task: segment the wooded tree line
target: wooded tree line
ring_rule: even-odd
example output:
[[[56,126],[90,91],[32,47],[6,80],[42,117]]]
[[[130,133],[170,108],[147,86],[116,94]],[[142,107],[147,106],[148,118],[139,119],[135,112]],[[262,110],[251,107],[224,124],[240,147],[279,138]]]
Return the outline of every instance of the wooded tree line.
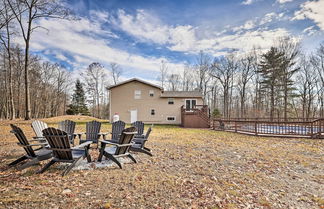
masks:
[[[70,102],[78,101],[70,97],[75,82],[71,81],[71,73],[60,64],[48,62],[43,60],[39,57],[30,53],[30,41],[34,31],[43,28],[41,25],[37,25],[36,21],[42,18],[46,18],[75,19],[69,9],[65,8],[61,1],[57,0],[0,0],[0,107],[0,119],[7,119],[24,118],[27,120],[33,118],[39,118],[55,116],[66,114]],[[113,83],[117,83],[123,70],[115,63],[111,63],[109,67],[109,73],[98,63],[93,63],[80,75],[81,79],[80,86],[85,85],[85,101],[90,107],[90,114],[97,117],[107,117],[108,95],[106,88],[109,84],[106,79],[112,80]],[[22,40],[23,45],[18,45],[14,40]]]
[[[214,58],[203,52],[198,55],[195,63],[189,65],[184,68],[182,73],[173,73],[172,69],[168,69],[167,63],[163,62],[161,64],[159,80],[162,86],[168,90],[181,90],[185,91],[192,90],[198,90],[202,92],[205,102],[215,113],[220,112],[219,117],[230,118],[282,118],[286,119],[291,118],[302,118],[306,120],[310,118],[320,117],[324,117],[324,43],[319,45],[312,53],[307,54],[303,52],[300,42],[290,37],[283,37],[273,43],[273,47],[265,51],[256,48],[250,52],[243,54],[239,54],[234,52],[227,55]]]
[[[169,69],[166,62],[161,62],[159,79],[163,88],[169,90],[198,90],[202,92],[205,102],[213,111],[221,113],[222,117],[228,118],[249,117],[261,117],[280,118],[296,117],[306,119],[316,117],[324,117],[324,43],[320,45],[311,53],[304,53],[299,42],[290,37],[284,37],[275,42],[271,48],[266,51],[256,48],[250,52],[243,54],[233,52],[223,56],[213,57],[203,52],[199,52],[194,63],[186,65],[181,73],[174,73],[173,69]],[[42,18],[73,18],[69,10],[62,5],[59,0],[0,0],[0,118],[8,119],[21,118],[25,119],[55,116],[65,114],[69,104],[76,105],[73,110],[79,112],[84,109],[84,103],[79,107],[80,100],[70,98],[71,91],[74,87],[74,82],[71,82],[71,73],[59,64],[46,61],[37,56],[30,53],[30,40],[34,31],[42,28],[34,22]],[[97,117],[107,118],[109,105],[107,86],[118,82],[122,73],[121,67],[116,63],[111,63],[106,69],[99,63],[92,63],[81,73],[78,85],[84,87],[84,100],[88,105],[90,114]],[[23,44],[19,47],[14,40],[21,39]]]

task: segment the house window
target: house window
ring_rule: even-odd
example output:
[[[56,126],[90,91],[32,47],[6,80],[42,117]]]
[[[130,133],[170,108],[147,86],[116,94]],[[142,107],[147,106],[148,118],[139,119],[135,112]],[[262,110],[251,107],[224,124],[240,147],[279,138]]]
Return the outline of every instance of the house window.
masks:
[[[176,117],[174,116],[168,116],[167,119],[167,121],[175,121],[176,119]]]
[[[151,109],[151,115],[155,115],[155,109]]]
[[[174,99],[172,98],[168,98],[168,104],[174,104]]]
[[[195,108],[196,104],[196,100],[194,99],[187,99],[186,98],[185,103],[186,110],[189,110]]]
[[[134,99],[141,99],[141,91],[139,90],[135,90],[134,95]]]
[[[154,97],[154,90],[150,90],[149,92],[149,96],[152,97]]]

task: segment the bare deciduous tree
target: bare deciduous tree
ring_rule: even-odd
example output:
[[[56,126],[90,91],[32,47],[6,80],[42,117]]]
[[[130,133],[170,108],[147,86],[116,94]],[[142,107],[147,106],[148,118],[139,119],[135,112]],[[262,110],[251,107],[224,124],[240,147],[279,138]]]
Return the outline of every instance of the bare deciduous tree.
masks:
[[[14,15],[16,20],[18,23],[25,45],[24,71],[25,91],[25,120],[29,120],[31,117],[30,101],[29,78],[29,56],[30,42],[31,36],[33,31],[42,26],[34,26],[33,24],[35,20],[42,18],[66,18],[68,15],[68,10],[62,6],[61,2],[57,0],[7,0],[8,5],[10,6],[11,10]]]
[[[110,72],[113,79],[114,84],[116,85],[119,81],[119,79],[123,71],[121,67],[116,63],[110,63]]]

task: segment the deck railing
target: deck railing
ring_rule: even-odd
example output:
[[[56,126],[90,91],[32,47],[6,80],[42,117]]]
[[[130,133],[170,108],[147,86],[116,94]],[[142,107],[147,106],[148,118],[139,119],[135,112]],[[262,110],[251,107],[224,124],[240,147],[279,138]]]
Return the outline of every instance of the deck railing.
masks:
[[[276,120],[271,121],[264,119],[253,120],[249,119],[242,119],[238,120],[232,119],[213,119],[213,128],[216,130],[222,130],[255,135],[258,136],[271,136],[294,137],[322,138],[324,138],[324,118],[320,119],[316,119],[308,121],[293,120],[285,121]]]
[[[196,115],[201,118],[207,123],[209,124],[208,126],[210,126],[210,122],[211,121],[209,117],[209,109],[207,105],[196,105],[192,108],[187,108],[183,105],[182,107],[181,105],[181,119],[182,123],[183,123],[185,119],[184,117],[187,115]]]

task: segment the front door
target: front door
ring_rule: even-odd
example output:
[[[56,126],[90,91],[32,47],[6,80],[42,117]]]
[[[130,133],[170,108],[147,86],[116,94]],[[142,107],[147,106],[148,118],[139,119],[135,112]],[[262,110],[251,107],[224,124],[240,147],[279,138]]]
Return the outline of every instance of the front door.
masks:
[[[130,117],[131,123],[132,123],[136,121],[137,121],[137,110],[132,110],[130,111],[130,115],[131,119]]]

